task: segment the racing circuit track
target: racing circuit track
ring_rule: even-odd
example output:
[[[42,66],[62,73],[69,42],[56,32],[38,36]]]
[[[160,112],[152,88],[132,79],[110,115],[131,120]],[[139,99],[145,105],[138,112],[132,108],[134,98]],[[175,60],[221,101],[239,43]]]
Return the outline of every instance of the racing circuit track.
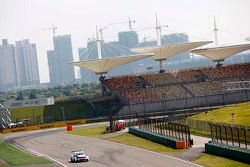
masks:
[[[103,167],[154,167],[152,166],[161,167],[175,167],[196,167],[201,166],[189,162],[168,156],[150,151],[104,140],[72,135],[64,133],[65,128],[50,130],[45,130],[33,132],[29,132],[16,134],[12,136],[7,137],[9,141],[14,143],[18,146],[26,150],[34,153],[39,155],[44,155],[54,160],[63,166],[70,166]],[[74,163],[70,163],[70,152],[74,150],[78,150],[80,149],[84,150],[88,154],[90,158],[90,162]],[[79,128],[94,127],[102,125],[104,124],[91,124],[79,127]]]

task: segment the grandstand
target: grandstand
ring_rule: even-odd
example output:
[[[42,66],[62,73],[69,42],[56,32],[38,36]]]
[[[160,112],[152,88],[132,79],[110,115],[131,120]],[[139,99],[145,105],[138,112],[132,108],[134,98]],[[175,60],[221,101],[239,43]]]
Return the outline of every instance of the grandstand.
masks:
[[[229,90],[224,86],[228,83],[235,81],[250,81],[250,63],[245,64],[236,64],[220,67],[214,67],[202,68],[183,70],[165,73],[156,73],[114,77],[108,78],[103,80],[102,83],[106,91],[104,94],[110,94],[118,96],[120,98],[124,105],[123,109],[118,114],[137,114],[141,112],[154,112],[168,110],[172,110],[196,107],[203,107],[217,105],[234,103],[244,101],[250,99],[250,90]]]
[[[250,63],[242,64],[237,64],[222,66],[221,62],[230,57],[239,53],[250,49],[250,44],[244,44],[218,47],[215,39],[216,47],[212,48],[199,48],[210,43],[213,41],[202,41],[161,45],[159,26],[156,19],[157,46],[135,48],[129,49],[135,56],[128,56],[116,57],[105,59],[102,58],[102,44],[98,37],[98,32],[96,42],[98,54],[98,59],[75,62],[72,62],[73,65],[91,70],[100,76],[100,81],[102,85],[102,95],[115,97],[119,102],[122,107],[117,113],[119,115],[131,115],[179,110],[185,109],[214,106],[235,103],[250,100],[250,93],[249,89],[228,89],[226,85],[233,82],[250,81]],[[166,72],[165,71],[163,62],[183,52],[189,52],[203,56],[208,58],[212,61],[218,64],[214,67],[180,70],[176,71]],[[108,78],[103,75],[107,73],[111,70],[125,64],[146,58],[150,57],[154,60],[159,62],[159,73],[151,73],[132,75],[119,76]]]

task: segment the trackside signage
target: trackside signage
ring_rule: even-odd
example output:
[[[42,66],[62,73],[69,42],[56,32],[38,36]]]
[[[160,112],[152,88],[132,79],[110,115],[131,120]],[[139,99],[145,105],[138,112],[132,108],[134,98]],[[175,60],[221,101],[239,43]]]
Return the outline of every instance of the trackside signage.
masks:
[[[13,101],[9,101],[4,103],[4,106],[7,108],[23,108],[30,107],[39,106],[43,106],[54,105],[54,97],[49,97],[51,98],[47,98],[33,99],[25,100]]]

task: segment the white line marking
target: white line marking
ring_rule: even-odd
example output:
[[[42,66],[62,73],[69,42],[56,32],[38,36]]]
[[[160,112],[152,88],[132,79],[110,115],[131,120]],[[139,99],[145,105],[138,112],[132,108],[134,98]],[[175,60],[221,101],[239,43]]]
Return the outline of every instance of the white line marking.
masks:
[[[27,148],[23,147],[20,145],[16,143],[10,143],[10,144],[20,150],[29,154],[33,156],[42,157],[46,157],[47,159],[51,159],[50,160],[55,162],[63,166],[63,167],[67,167],[67,165],[65,165],[62,163],[56,160],[51,157],[50,157],[47,155],[41,153],[30,148]]]
[[[130,147],[135,149],[139,149],[145,151],[156,154],[167,157],[171,159],[172,159],[183,162],[199,167],[204,167],[204,166],[197,164],[194,163],[189,161],[185,160],[175,157],[170,156],[165,154],[160,153],[145,149],[133,146],[120,143],[111,141],[109,140],[100,139],[96,138],[92,138],[84,136],[79,136],[82,137],[88,138],[90,139],[97,140],[101,141],[100,140],[109,142],[118,144],[119,145]],[[77,135],[68,134],[64,133],[64,134],[68,135],[77,136]]]
[[[63,167],[67,167],[68,166],[58,161],[53,158],[48,156],[49,155],[44,155],[43,153],[44,157],[45,157],[63,166]]]
[[[198,167],[205,167],[200,165],[199,165],[186,160],[181,159],[176,157],[174,157],[164,154],[160,153],[145,149],[133,146],[120,143],[118,143],[116,144],[125,145],[129,147],[132,147],[133,148],[142,150],[156,154],[164,156],[175,160],[184,162],[190,164],[194,165]],[[112,141],[107,140],[107,141],[112,142]],[[114,143],[116,143],[115,141]]]

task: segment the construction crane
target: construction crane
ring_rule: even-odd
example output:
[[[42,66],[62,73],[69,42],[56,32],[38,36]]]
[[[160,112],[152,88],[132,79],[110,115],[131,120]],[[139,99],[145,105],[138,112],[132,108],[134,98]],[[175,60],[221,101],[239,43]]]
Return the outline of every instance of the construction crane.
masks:
[[[103,26],[105,27],[100,26],[98,30],[100,35],[100,40],[103,41],[104,40],[103,35],[103,30],[107,29],[109,25],[110,26],[120,24],[129,23],[129,30],[132,31],[133,30],[132,27],[132,23],[135,23],[135,21],[132,21],[129,16],[129,20],[125,22],[120,22],[108,24],[108,26]]]
[[[53,36],[57,35],[56,34],[56,30],[59,28],[53,25],[52,26],[52,27],[42,29],[45,30],[52,30]]]
[[[128,23],[129,25],[129,30],[132,31],[133,31],[132,27],[132,23],[135,23],[136,21],[130,19],[130,16],[128,21],[120,22],[112,23],[108,25],[114,25]]]
[[[155,14],[156,22],[154,23],[156,23],[155,27],[150,27],[139,29],[137,27],[136,32],[144,31],[152,29],[155,29],[156,30],[157,44],[159,47],[161,44],[162,29],[163,28],[168,28],[168,25],[160,25],[158,21],[157,14]]]
[[[104,40],[103,35],[103,30],[107,29],[108,27],[107,26],[103,27],[100,26],[99,30],[101,41],[103,41]]]

